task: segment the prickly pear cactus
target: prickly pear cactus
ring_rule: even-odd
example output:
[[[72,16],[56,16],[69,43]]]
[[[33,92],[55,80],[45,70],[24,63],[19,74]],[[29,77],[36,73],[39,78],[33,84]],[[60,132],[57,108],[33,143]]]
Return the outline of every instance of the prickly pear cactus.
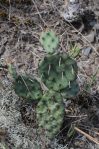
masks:
[[[14,87],[15,92],[17,95],[26,99],[33,100],[37,100],[41,98],[42,96],[42,91],[40,85],[37,80],[28,76],[24,76],[18,75],[13,84],[13,89]]]
[[[76,96],[79,91],[79,86],[76,80],[75,80],[71,82],[69,87],[62,89],[61,92],[62,95],[65,99],[70,98]]]
[[[55,90],[53,91],[58,91],[69,86],[70,86],[70,82],[76,79],[77,77],[77,65],[75,61],[76,60],[74,60],[64,53],[62,54],[53,55],[49,56],[46,56],[42,62],[40,64],[38,70],[39,68],[39,73],[42,79],[42,80],[46,86],[50,89]]]
[[[42,45],[44,48],[44,49],[47,53],[51,53],[55,52],[55,51],[58,46],[59,42],[58,38],[53,31],[45,31],[47,32],[42,32],[40,39],[40,41]]]
[[[64,106],[63,104],[61,95],[58,93],[56,93],[52,91],[45,93],[42,98],[42,100],[38,103],[36,111],[37,113],[37,117],[39,128],[39,130],[44,132],[47,137],[51,139],[56,136],[58,132],[59,133],[63,120],[64,116]]]

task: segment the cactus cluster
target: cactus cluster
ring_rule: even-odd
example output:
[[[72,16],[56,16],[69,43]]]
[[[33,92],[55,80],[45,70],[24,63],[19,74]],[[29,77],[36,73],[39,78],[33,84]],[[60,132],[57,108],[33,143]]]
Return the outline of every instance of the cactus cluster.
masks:
[[[38,124],[40,130],[44,130],[46,135],[47,136],[51,139],[59,132],[63,121],[64,115],[64,109],[63,98],[65,99],[74,96],[78,93],[79,89],[78,83],[76,82],[78,69],[76,61],[69,56],[65,53],[61,53],[55,52],[56,47],[57,49],[58,43],[58,39],[55,35],[54,32],[47,31],[42,33],[40,39],[41,44],[43,45],[46,52],[48,53],[41,62],[38,67],[38,74],[42,81],[48,89],[47,93],[42,92],[41,85],[35,78],[28,77],[30,76],[17,75],[15,71],[12,71],[10,66],[10,71],[14,78],[14,89],[16,93],[17,94],[22,97],[29,100],[30,99],[38,101],[38,104],[36,109]]]
[[[44,48],[44,49],[47,53],[51,53],[55,52],[55,51],[58,46],[59,41],[58,38],[53,31],[48,31],[46,32],[42,32],[40,39],[40,41],[42,45]]]
[[[36,111],[37,109],[37,119],[39,123],[39,127],[41,131],[43,129],[45,134],[47,134],[45,135],[52,139],[54,135],[55,136],[58,133],[62,124],[64,116],[64,106],[63,104],[61,95],[58,93],[56,93],[52,91],[45,93],[43,96],[41,101],[39,102]]]

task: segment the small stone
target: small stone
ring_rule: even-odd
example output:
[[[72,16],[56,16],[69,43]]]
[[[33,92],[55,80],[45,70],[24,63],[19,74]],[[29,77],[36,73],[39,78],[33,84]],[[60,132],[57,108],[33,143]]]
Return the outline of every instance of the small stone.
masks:
[[[61,13],[61,15],[66,21],[71,22],[75,21],[79,19],[80,6],[79,2],[75,3],[76,1],[75,0],[71,0],[71,1],[68,5],[67,4],[65,9],[64,12]]]
[[[90,47],[86,47],[88,48],[83,48],[82,51],[83,54],[88,57],[92,51],[92,48]]]

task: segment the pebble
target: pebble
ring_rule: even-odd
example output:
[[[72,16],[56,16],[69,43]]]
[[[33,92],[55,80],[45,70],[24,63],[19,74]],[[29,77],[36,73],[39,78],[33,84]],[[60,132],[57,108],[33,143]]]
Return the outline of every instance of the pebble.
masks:
[[[92,50],[92,48],[90,47],[86,47],[88,48],[83,48],[82,51],[83,55],[84,55],[88,57],[90,54]]]
[[[66,6],[66,7],[64,11],[64,12],[61,13],[61,15],[65,20],[69,22],[74,22],[72,21],[78,20],[79,17],[77,16],[79,16],[80,6],[79,2],[75,3],[76,1],[75,0],[71,0],[70,4]]]

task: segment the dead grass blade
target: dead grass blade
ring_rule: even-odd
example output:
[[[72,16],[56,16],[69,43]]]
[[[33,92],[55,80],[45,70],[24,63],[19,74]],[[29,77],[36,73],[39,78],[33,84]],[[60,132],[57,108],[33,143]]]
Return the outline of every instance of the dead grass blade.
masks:
[[[76,127],[74,129],[78,132],[85,136],[86,138],[98,145],[99,145],[99,143],[97,139],[95,138],[94,138],[88,134]]]

